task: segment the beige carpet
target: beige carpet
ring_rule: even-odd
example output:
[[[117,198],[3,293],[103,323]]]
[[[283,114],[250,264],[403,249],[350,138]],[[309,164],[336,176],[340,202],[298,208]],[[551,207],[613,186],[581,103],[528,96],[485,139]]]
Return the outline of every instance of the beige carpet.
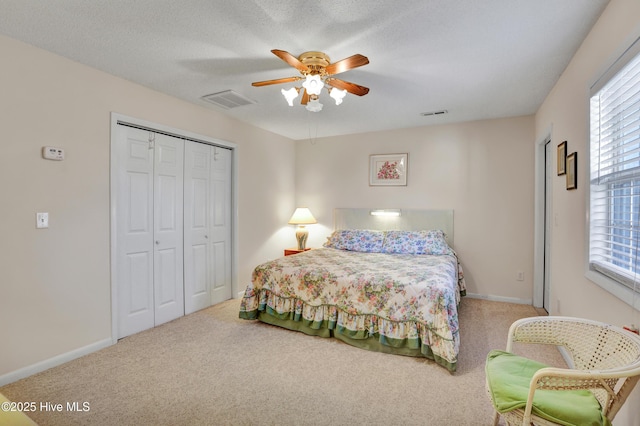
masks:
[[[147,331],[131,336],[108,348],[0,388],[0,392],[13,401],[26,401],[61,403],[66,408],[60,413],[38,411],[29,415],[41,425],[396,425],[491,425],[492,409],[484,390],[484,361],[488,350],[505,348],[507,328],[515,319],[536,315],[536,310],[529,306],[463,298],[460,308],[461,343],[458,370],[454,375],[429,360],[384,354],[357,349],[334,339],[313,337],[252,321],[238,319],[239,300],[231,300]],[[532,347],[528,345],[517,348],[520,353],[535,353],[536,357],[552,365],[564,365],[556,348]],[[66,412],[67,402],[89,403],[87,412]]]

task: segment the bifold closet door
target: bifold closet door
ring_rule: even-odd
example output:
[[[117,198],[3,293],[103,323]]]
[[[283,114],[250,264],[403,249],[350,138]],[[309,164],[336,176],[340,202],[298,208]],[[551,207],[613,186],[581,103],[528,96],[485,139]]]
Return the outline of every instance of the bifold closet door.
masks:
[[[213,261],[214,269],[211,296],[211,304],[216,304],[232,298],[232,279],[231,275],[232,258],[231,239],[232,219],[231,215],[232,209],[232,150],[219,147],[213,147],[212,175],[213,187],[212,230]]]
[[[154,299],[155,317],[154,326],[167,322],[184,315],[183,246],[183,202],[184,168],[184,140],[156,133],[154,152],[155,156],[154,167]]]
[[[118,327],[118,339],[184,315],[183,268],[183,169],[184,144],[183,140],[135,128],[119,125],[117,131],[116,161],[117,165],[116,196],[116,244]]]
[[[185,263],[185,313],[191,313],[204,308],[210,305],[212,266],[211,262],[210,225],[211,219],[210,214],[212,202],[211,189],[211,146],[193,142],[187,142],[185,146],[185,189],[184,196],[185,224],[184,229]]]
[[[185,141],[185,191],[184,196],[185,224],[184,228],[185,266],[185,313],[191,313],[227,299],[231,298],[231,203],[231,150],[219,147],[194,142]]]

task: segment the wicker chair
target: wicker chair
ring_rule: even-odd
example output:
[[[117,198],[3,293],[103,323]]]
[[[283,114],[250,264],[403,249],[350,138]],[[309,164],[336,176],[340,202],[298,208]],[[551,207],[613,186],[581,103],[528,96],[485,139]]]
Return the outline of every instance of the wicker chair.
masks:
[[[640,378],[640,337],[621,328],[594,321],[576,318],[555,316],[544,316],[521,319],[515,322],[510,327],[506,351],[511,353],[513,342],[556,345],[565,348],[571,358],[572,368],[543,368],[535,372],[530,382],[526,406],[502,413],[496,412],[493,425],[497,425],[501,415],[507,424],[538,425],[554,425],[558,424],[533,414],[532,409],[535,392],[539,390],[566,390],[587,389],[593,393],[600,405],[599,409],[611,422]],[[487,377],[487,391],[495,408],[496,406]]]

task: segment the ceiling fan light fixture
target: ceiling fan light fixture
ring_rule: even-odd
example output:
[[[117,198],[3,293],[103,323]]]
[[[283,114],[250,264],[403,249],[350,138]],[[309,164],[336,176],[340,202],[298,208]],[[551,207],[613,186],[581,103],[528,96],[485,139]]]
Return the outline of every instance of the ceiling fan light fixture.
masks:
[[[302,84],[305,89],[309,95],[319,95],[321,92],[324,85],[323,81],[321,80],[320,75],[316,74],[314,75],[308,74],[303,84]]]
[[[293,88],[287,89],[289,90],[281,89],[281,92],[285,98],[288,103],[289,106],[293,106],[293,102],[297,97],[299,93],[299,89],[295,87],[291,87]]]
[[[315,99],[311,99],[307,104],[305,108],[309,111],[312,112],[318,112],[322,110],[323,106],[323,104],[321,104],[317,98]]]
[[[335,88],[330,88],[329,92],[330,96],[330,97],[334,99],[336,103],[336,105],[340,105],[342,102],[348,91],[344,90]]]
[[[301,104],[305,106],[308,111],[315,112],[321,111],[323,106],[319,101],[319,96],[325,87],[336,105],[340,105],[347,93],[362,96],[368,94],[369,88],[333,77],[335,75],[369,64],[368,58],[360,54],[356,54],[331,64],[329,56],[322,52],[312,51],[306,52],[297,57],[286,51],[272,48],[272,53],[289,65],[299,71],[300,75],[250,83],[255,87],[259,87],[287,83],[300,84],[296,82],[302,81],[302,87],[296,87],[286,90],[282,88],[281,92],[289,105],[293,107],[293,102],[301,92]]]

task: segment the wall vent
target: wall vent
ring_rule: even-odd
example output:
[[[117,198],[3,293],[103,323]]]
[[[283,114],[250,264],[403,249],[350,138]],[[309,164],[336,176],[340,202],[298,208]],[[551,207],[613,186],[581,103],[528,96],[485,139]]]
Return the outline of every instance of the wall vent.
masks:
[[[447,114],[449,112],[446,110],[439,110],[441,111],[424,112],[419,115],[423,116],[430,116]]]
[[[243,96],[238,93],[231,90],[227,90],[225,91],[219,92],[203,96],[201,99],[208,102],[225,109],[230,109],[247,105],[255,104],[256,102]]]

